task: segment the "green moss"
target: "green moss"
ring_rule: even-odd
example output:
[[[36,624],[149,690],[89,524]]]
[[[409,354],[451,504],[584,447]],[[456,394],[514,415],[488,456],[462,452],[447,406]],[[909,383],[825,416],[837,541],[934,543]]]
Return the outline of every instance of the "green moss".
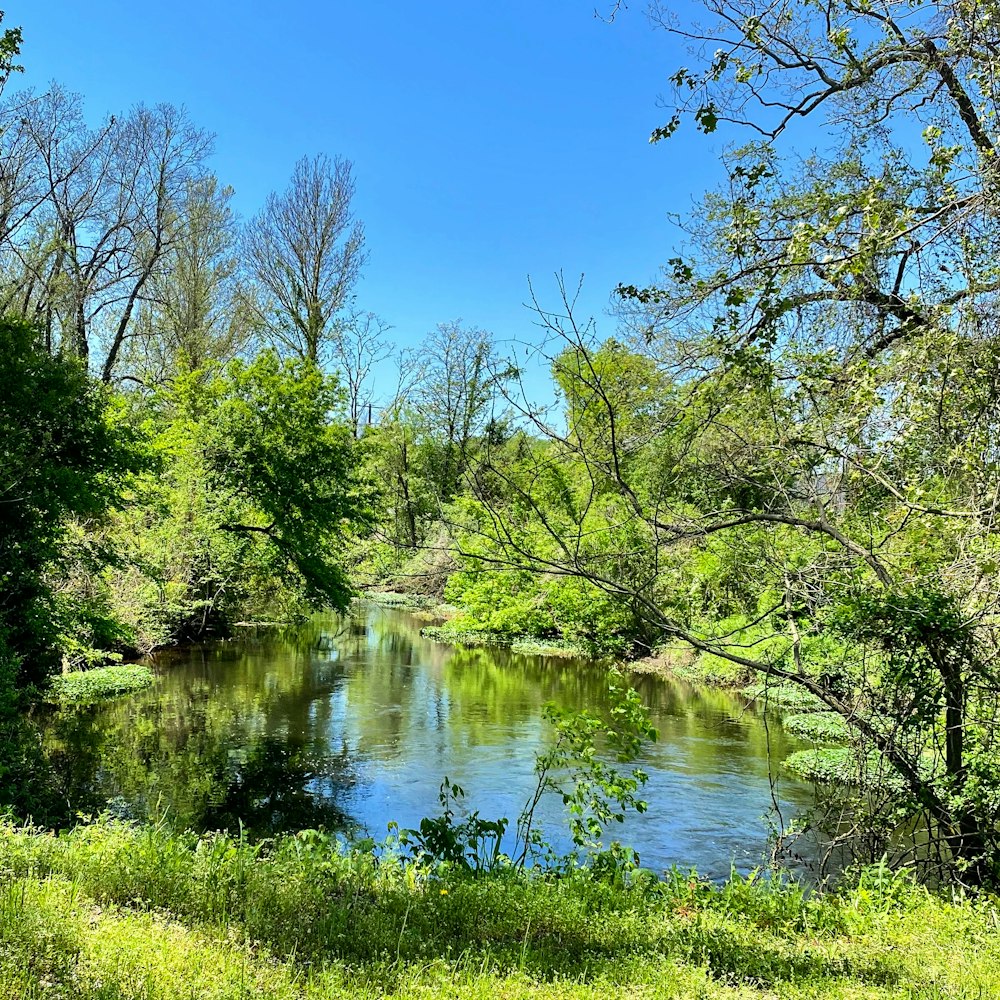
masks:
[[[51,682],[48,691],[49,700],[58,703],[82,704],[132,693],[145,689],[154,683],[154,674],[149,667],[139,664],[116,664],[108,666],[77,671],[56,676]]]

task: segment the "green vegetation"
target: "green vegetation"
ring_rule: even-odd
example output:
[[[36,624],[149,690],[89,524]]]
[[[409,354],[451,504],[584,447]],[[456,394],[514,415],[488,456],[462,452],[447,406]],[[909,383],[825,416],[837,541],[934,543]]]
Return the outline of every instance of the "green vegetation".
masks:
[[[125,504],[131,478],[145,467],[137,432],[115,414],[118,405],[89,380],[79,363],[39,351],[35,331],[24,322],[0,319],[0,431],[4,444],[0,462],[0,494],[17,499],[0,505],[0,561],[5,569],[0,580],[0,683],[0,705],[6,703],[11,687],[39,683],[57,665],[62,623],[77,630],[108,631],[96,601],[74,600],[52,582],[57,574],[71,574],[79,564],[92,571],[101,563],[76,525]]]
[[[835,747],[822,747],[813,749],[798,751],[786,758],[784,766],[805,779],[824,784],[855,785],[859,783],[858,768],[855,754],[850,749]]]
[[[673,75],[676,111],[650,138],[665,142],[684,126],[726,135],[725,181],[686,222],[687,238],[649,286],[620,285],[617,335],[599,340],[564,286],[555,311],[535,303],[557,408],[548,414],[523,393],[524,373],[481,329],[445,322],[396,362],[397,386],[373,417],[373,371],[392,354],[377,315],[355,310],[354,291],[367,255],[350,162],[322,155],[298,161],[288,187],[241,225],[208,165],[212,139],[176,107],[139,105],[91,129],[79,98],[57,86],[1,101],[0,304],[0,804],[59,829],[74,825],[57,773],[64,747],[32,726],[39,699],[81,702],[148,684],[146,668],[113,666],[125,654],[224,635],[240,620],[294,621],[318,607],[344,610],[361,585],[449,601],[457,614],[426,634],[454,641],[627,657],[685,648],[701,673],[744,685],[746,696],[794,713],[788,728],[816,744],[786,762],[829,792],[812,824],[861,860],[912,865],[955,896],[935,896],[883,866],[829,896],[758,878],[715,887],[677,872],[661,883],[636,870],[627,848],[596,845],[605,825],[643,807],[641,769],[622,770],[651,734],[636,693],[616,690],[609,717],[548,709],[556,739],[537,761],[538,789],[561,795],[585,871],[547,853],[526,806],[511,857],[499,851],[508,820],[458,816],[455,785],[444,784],[441,814],[399,834],[394,856],[311,832],[257,843],[102,822],[57,836],[5,826],[0,843],[0,985],[9,996],[608,995],[983,997],[1000,993],[993,891],[1000,885],[1000,460],[1000,335],[993,320],[1000,288],[996,59],[1000,10],[994,0],[945,3],[711,0],[705,27],[653,17],[702,53]],[[265,834],[281,809],[311,827],[313,801],[249,796],[221,739],[207,739],[176,766],[197,774],[184,817]],[[260,741],[241,766],[274,776],[279,758],[307,773],[309,749]],[[136,772],[159,750],[163,719],[136,732]],[[17,68],[20,31],[0,37],[0,91]],[[799,151],[791,142],[801,119],[820,124]]]
[[[0,911],[0,981],[5,996],[166,997],[185,995],[229,997],[412,996],[442,997],[531,996],[595,997],[616,994],[719,998],[980,998],[1000,989],[995,909],[987,901],[943,900],[882,868],[863,872],[852,887],[831,895],[807,894],[793,884],[737,876],[720,888],[681,871],[661,882],[641,878],[625,883],[577,870],[559,874],[509,872],[486,880],[427,871],[393,858],[350,851],[314,831],[254,846],[220,835],[201,838],[104,822],[57,838],[5,826],[0,834],[0,867],[5,885]]]
[[[80,704],[136,692],[151,686],[154,682],[154,675],[149,667],[139,664],[114,664],[108,666],[62,674],[54,677],[49,686],[49,697],[56,702]]]
[[[461,619],[456,619],[439,626],[426,626],[421,631],[421,635],[436,641],[456,644],[468,647],[496,647],[509,648],[516,653],[578,657],[587,657],[593,654],[593,649],[578,645],[556,638],[550,640],[526,638],[517,638],[509,632],[463,628]]]
[[[840,744],[848,741],[850,737],[850,728],[837,713],[821,711],[789,716],[784,719],[783,724],[786,730],[799,737],[819,743],[830,744]]]

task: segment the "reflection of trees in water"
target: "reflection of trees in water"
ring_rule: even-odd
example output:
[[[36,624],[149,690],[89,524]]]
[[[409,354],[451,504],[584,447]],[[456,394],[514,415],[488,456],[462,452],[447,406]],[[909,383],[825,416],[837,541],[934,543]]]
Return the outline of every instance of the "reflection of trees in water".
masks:
[[[68,823],[75,814],[93,815],[101,811],[106,801],[97,779],[107,733],[94,717],[94,713],[84,708],[71,706],[58,711],[50,709],[38,720],[42,737],[43,759],[48,771],[47,780],[56,793],[63,806],[61,816],[35,817],[38,821],[60,826]]]
[[[332,781],[339,791],[348,785],[349,764],[345,752],[337,758],[313,759],[306,748],[295,748],[279,738],[266,737],[247,751],[219,802],[206,810],[198,825],[202,829],[236,829],[241,825],[253,837],[263,836],[287,830],[312,828],[341,829],[348,825],[347,816],[329,796],[316,794],[316,790],[308,787],[319,780],[329,790],[333,769],[341,775],[341,782]]]
[[[202,829],[243,825],[255,835],[310,826],[342,827],[346,819],[338,804],[356,780],[355,766],[372,764],[376,773],[397,759],[444,760],[459,770],[497,756],[495,748],[529,756],[545,737],[540,708],[547,702],[599,711],[608,697],[603,669],[579,661],[514,654],[508,650],[455,648],[420,638],[418,621],[399,612],[367,611],[361,616],[315,620],[293,630],[272,629],[247,635],[247,640],[172,652],[160,658],[160,682],[149,692],[96,709],[57,712],[46,727],[46,750],[59,767],[64,797],[73,809],[93,813],[111,798],[128,804],[135,817],[167,813],[174,824]],[[636,681],[663,737],[647,758],[653,766],[675,771],[683,755],[683,770],[707,776],[725,773],[767,774],[767,736],[755,713],[733,696],[647,676]],[[772,746],[783,752],[781,728],[771,727]]]
[[[73,764],[66,773],[66,796],[76,810],[96,811],[110,800],[128,803],[128,813],[142,819],[163,813],[177,826],[207,829],[238,826],[241,819],[248,832],[262,834],[307,826],[344,827],[345,818],[335,799],[352,782],[346,747],[331,748],[329,742],[310,738],[309,704],[331,688],[331,678],[303,668],[300,656],[279,657],[283,670],[268,669],[260,653],[233,658],[230,649],[222,676],[204,673],[212,658],[197,653],[184,665],[176,664],[149,693],[96,710],[75,710],[57,713],[49,722],[46,741],[51,757]],[[319,781],[323,795],[309,786]]]

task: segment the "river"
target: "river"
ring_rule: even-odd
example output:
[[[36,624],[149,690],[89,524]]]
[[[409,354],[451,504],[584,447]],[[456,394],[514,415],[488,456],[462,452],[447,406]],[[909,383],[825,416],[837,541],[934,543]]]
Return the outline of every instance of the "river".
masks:
[[[406,828],[439,811],[438,790],[444,776],[465,788],[467,809],[477,809],[483,818],[515,817],[534,786],[533,759],[552,737],[541,711],[548,701],[569,708],[599,708],[605,700],[604,670],[594,664],[562,658],[519,655],[504,650],[458,648],[421,638],[417,619],[401,611],[363,606],[346,616],[316,618],[301,628],[248,634],[236,640],[164,652],[152,658],[158,682],[147,692],[96,707],[65,709],[51,716],[44,735],[50,754],[60,762],[67,796],[76,809],[145,819],[163,814],[174,824],[202,829],[243,827],[255,836],[308,827],[350,828],[382,839],[391,820]],[[711,879],[750,869],[764,858],[776,800],[786,821],[812,801],[811,788],[781,771],[780,760],[801,745],[735,695],[659,677],[634,678],[660,736],[639,761],[650,777],[643,794],[650,808],[607,833],[636,849],[646,868],[693,867]],[[562,803],[553,797],[543,801],[536,816],[554,847],[568,849]]]

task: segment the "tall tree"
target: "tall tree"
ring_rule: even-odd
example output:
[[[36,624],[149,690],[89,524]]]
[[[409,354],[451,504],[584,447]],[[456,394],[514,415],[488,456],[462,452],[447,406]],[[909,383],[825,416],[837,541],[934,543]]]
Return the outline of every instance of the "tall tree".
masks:
[[[433,474],[441,499],[448,500],[455,495],[462,479],[469,467],[476,439],[484,433],[491,420],[496,380],[496,357],[491,334],[481,329],[463,327],[459,320],[440,324],[423,342],[418,350],[420,361],[420,376],[413,389],[413,402],[434,445]]]
[[[486,514],[465,519],[465,530],[491,540],[486,558],[539,573],[576,576],[631,605],[659,637],[809,691],[854,734],[853,755],[872,788],[894,789],[871,822],[888,832],[891,816],[923,819],[935,849],[924,857],[969,880],[999,879],[996,758],[999,736],[997,536],[1000,353],[991,317],[1000,287],[995,152],[997,3],[827,0],[817,3],[705,0],[711,23],[694,30],[653,9],[661,24],[713,52],[701,68],[676,72],[677,112],[652,138],[663,142],[690,121],[703,132],[749,128],[755,140],[727,155],[728,182],[690,222],[690,235],[653,286],[620,288],[636,358],[626,365],[592,342],[566,309],[541,316],[569,349],[554,360],[568,407],[564,420],[547,425],[530,406],[523,411],[550,444],[521,467],[493,464],[481,501]],[[832,137],[828,148],[802,157],[791,146],[794,125],[815,118]]]
[[[49,343],[95,367],[105,383],[114,379],[123,346],[133,333],[134,319],[177,236],[176,216],[188,182],[200,175],[211,144],[210,136],[191,124],[185,113],[169,105],[138,106],[122,118],[111,117],[96,130],[86,125],[81,98],[54,85],[47,93],[26,103],[21,124],[31,145],[32,167],[42,176],[40,205],[10,235],[7,250],[23,267],[12,298],[24,314],[43,323]]]
[[[122,359],[143,385],[157,385],[178,372],[186,372],[233,359],[252,339],[256,331],[256,311],[246,298],[253,293],[239,279],[237,251],[238,230],[231,204],[233,191],[211,175],[190,180],[177,207],[169,255],[150,280],[148,299],[140,310],[131,347]]]
[[[297,161],[288,187],[282,194],[270,193],[263,210],[248,223],[243,242],[243,253],[248,271],[264,292],[262,319],[277,349],[299,358],[324,365],[338,334],[337,318],[347,304],[367,257],[362,224],[354,218],[351,205],[355,190],[351,161],[322,155]]]

